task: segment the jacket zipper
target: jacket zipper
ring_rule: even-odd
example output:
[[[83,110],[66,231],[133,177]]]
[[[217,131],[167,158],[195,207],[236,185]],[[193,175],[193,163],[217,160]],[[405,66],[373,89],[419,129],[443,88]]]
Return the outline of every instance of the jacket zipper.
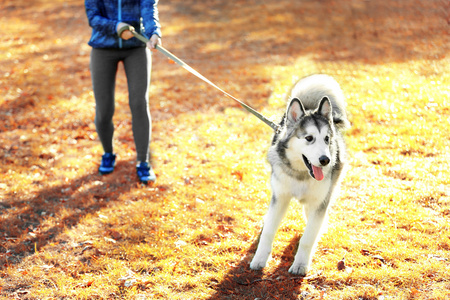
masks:
[[[121,22],[122,20],[122,10],[121,6],[122,2],[121,0],[118,0],[118,21]],[[122,40],[120,36],[119,39],[119,48],[122,48]]]

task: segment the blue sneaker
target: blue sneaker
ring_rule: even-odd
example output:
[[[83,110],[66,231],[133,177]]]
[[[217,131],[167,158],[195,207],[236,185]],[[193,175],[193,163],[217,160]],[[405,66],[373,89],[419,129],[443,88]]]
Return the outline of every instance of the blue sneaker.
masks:
[[[137,175],[139,179],[142,183],[146,184],[150,181],[151,182],[155,182],[156,180],[156,176],[151,166],[148,162],[140,162],[137,166]]]
[[[105,153],[102,157],[101,165],[100,165],[99,169],[99,173],[102,175],[108,174],[113,172],[114,170],[115,165],[116,155],[112,153]]]

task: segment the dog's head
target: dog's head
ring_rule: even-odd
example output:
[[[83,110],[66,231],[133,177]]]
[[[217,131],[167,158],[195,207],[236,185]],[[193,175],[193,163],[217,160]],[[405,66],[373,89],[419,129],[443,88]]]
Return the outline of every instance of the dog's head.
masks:
[[[292,99],[288,106],[286,114],[286,127],[291,136],[289,148],[288,150],[291,162],[300,168],[306,167],[313,178],[319,181],[324,180],[324,171],[332,160],[330,148],[334,132],[333,127],[332,106],[328,97],[323,97],[318,106],[315,110],[306,110],[300,100],[296,98]]]

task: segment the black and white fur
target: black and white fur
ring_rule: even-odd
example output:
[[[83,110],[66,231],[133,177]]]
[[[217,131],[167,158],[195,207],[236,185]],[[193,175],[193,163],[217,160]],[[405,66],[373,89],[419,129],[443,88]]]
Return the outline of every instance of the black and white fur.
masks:
[[[288,272],[295,274],[305,275],[309,269],[314,251],[330,202],[337,195],[346,162],[346,150],[342,132],[348,125],[343,94],[338,84],[333,78],[326,75],[313,75],[300,80],[293,88],[286,112],[280,124],[281,130],[274,135],[271,147],[268,152],[268,160],[272,168],[271,180],[272,198],[266,215],[257,250],[249,268],[257,270],[264,268],[271,254],[274,237],[279,226],[288,208],[291,199],[296,197],[303,205],[307,222],[305,230],[300,242],[294,262]]]

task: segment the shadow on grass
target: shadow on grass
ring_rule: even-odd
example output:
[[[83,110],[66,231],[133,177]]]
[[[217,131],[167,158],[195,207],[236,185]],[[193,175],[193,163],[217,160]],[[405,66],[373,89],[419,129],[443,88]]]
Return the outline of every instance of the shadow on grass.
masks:
[[[0,252],[8,254],[0,256],[0,269],[12,264],[18,264],[26,257],[50,243],[57,242],[66,243],[58,236],[65,231],[77,225],[87,214],[93,214],[112,203],[120,200],[121,195],[126,194],[132,189],[140,186],[134,173],[134,160],[118,162],[114,173],[102,176],[96,170],[69,182],[51,187],[44,188],[30,197],[19,199],[20,195],[12,194],[6,197],[0,203],[0,212],[3,216],[0,225]]]
[[[445,34],[448,18],[448,2],[440,0],[426,1],[422,0],[408,1],[348,1],[344,0],[298,1],[283,0],[279,1],[254,0],[250,6],[244,7],[238,3],[218,1],[209,3],[207,11],[203,5],[195,5],[194,1],[178,0],[171,3],[177,13],[189,18],[192,30],[200,29],[204,34],[191,34],[188,38],[197,40],[190,43],[189,51],[212,41],[221,42],[232,41],[231,50],[242,48],[251,50],[239,54],[238,59],[246,61],[251,64],[266,57],[275,57],[274,53],[286,59],[303,55],[314,55],[317,61],[337,61],[360,62],[374,64],[405,61],[418,58],[439,59],[446,55],[449,49],[447,44],[448,38]],[[222,55],[223,49],[215,51],[203,51],[212,58]],[[197,24],[209,24],[209,30],[205,32],[204,27]],[[221,29],[227,35],[220,41]],[[433,48],[429,45],[441,45]],[[246,29],[243,35],[242,27]],[[204,38],[209,35],[213,37]]]
[[[208,299],[213,300],[225,300],[238,299],[242,300],[267,299],[297,299],[300,294],[300,289],[306,277],[291,275],[288,271],[294,259],[295,253],[297,249],[300,236],[296,235],[286,247],[280,258],[280,263],[275,267],[267,267],[261,271],[253,271],[248,267],[257,247],[258,239],[253,243],[248,250],[244,259],[241,260],[239,264],[232,268],[225,277],[223,281],[213,288],[217,292]]]

